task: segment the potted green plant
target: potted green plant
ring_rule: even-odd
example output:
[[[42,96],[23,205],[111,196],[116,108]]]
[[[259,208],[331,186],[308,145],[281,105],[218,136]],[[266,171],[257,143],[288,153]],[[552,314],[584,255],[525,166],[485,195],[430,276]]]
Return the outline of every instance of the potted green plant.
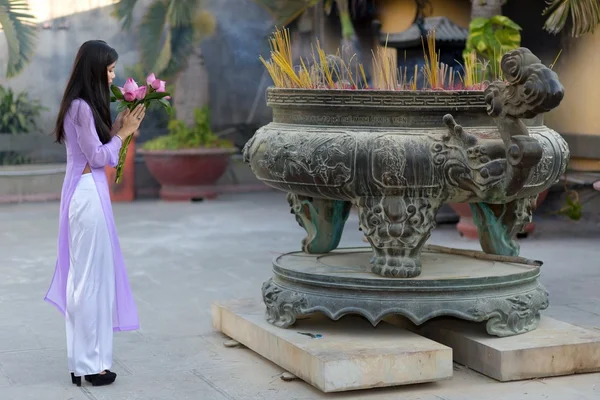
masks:
[[[215,184],[225,172],[229,164],[230,155],[235,152],[235,148],[229,140],[223,139],[214,133],[210,126],[210,116],[209,107],[194,109],[194,122],[193,126],[188,126],[181,120],[173,119],[169,122],[167,135],[157,137],[146,142],[138,152],[142,155],[150,174],[161,184],[160,195],[161,199],[169,201],[179,201],[199,199],[214,199],[217,195]]]

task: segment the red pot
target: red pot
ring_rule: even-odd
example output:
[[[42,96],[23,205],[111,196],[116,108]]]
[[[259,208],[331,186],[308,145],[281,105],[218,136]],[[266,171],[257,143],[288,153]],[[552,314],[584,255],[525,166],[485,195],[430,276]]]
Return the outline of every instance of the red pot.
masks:
[[[477,226],[475,225],[473,221],[471,209],[468,203],[449,203],[450,207],[460,216],[459,222],[457,223],[456,227],[461,236],[472,239],[477,239],[479,238]],[[536,209],[544,201],[548,193],[548,189],[539,194],[536,203]],[[530,222],[524,228],[524,233],[531,234],[535,229],[535,222]]]
[[[167,150],[138,150],[143,157],[150,174],[161,184],[160,195],[161,199],[169,201],[183,201],[195,199],[214,199],[217,195],[215,188],[217,182],[225,172],[229,164],[230,155],[236,150],[228,148],[199,148],[195,149]]]

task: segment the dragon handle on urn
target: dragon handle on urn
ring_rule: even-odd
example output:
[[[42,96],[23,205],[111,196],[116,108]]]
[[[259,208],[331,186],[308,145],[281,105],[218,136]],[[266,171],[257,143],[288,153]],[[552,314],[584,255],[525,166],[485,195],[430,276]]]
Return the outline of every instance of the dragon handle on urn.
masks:
[[[482,202],[470,204],[474,215],[474,220],[478,227],[482,249],[488,253],[506,255],[518,255],[519,247],[515,240],[515,236],[531,218],[535,205],[536,195],[514,199],[521,190],[535,167],[542,160],[543,148],[539,141],[531,136],[523,119],[532,119],[557,107],[564,97],[564,89],[554,71],[542,64],[539,58],[525,48],[520,48],[503,55],[501,66],[505,81],[497,81],[490,84],[485,93],[485,98],[488,114],[494,118],[505,149],[506,166],[504,188],[504,196],[515,200],[502,204],[497,204]]]
[[[564,89],[559,81],[556,73],[541,63],[540,59],[525,48],[519,48],[504,55],[501,62],[501,68],[506,82],[498,81],[491,84],[486,90],[485,97],[488,114],[495,118],[498,129],[506,148],[507,169],[506,196],[510,197],[519,191],[532,170],[542,158],[542,147],[536,139],[530,136],[527,127],[522,119],[531,119],[542,113],[550,111],[558,106],[564,97]]]

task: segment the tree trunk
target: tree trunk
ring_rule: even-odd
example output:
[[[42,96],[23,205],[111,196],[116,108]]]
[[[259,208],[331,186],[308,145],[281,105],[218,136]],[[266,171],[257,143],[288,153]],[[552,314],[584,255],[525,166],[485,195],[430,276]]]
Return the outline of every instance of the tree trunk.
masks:
[[[471,0],[472,4],[471,15],[471,20],[478,17],[490,18],[496,15],[502,15],[502,6],[505,2],[505,0]]]
[[[177,114],[176,118],[183,121],[189,126],[193,125],[194,121],[194,109],[203,107],[204,105],[208,104],[209,98],[208,75],[204,63],[201,51],[198,47],[189,56],[187,68],[178,75],[175,82],[174,105]]]

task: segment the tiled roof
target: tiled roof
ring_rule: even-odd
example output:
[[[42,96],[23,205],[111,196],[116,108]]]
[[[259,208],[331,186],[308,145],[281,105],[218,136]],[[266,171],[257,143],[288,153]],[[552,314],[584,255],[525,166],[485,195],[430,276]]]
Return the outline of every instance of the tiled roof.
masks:
[[[458,45],[466,41],[468,34],[468,29],[459,26],[446,17],[426,17],[424,20],[425,31],[436,30],[436,43],[450,43]],[[389,47],[400,48],[405,48],[421,46],[421,32],[417,24],[413,23],[407,30],[399,33],[389,33],[383,32],[379,32],[379,40],[381,44],[385,44],[387,38]]]

